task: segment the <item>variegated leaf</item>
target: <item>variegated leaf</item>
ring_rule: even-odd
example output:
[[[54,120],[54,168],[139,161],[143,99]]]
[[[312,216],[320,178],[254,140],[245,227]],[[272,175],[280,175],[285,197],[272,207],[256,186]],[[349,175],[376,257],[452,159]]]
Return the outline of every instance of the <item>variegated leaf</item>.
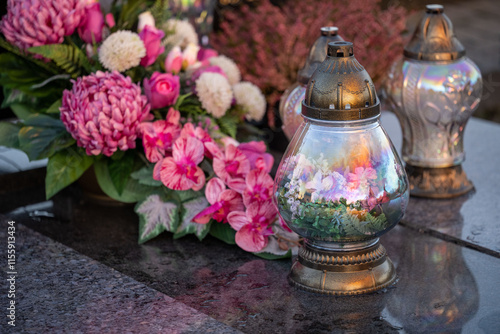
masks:
[[[174,235],[174,239],[179,238],[187,234],[195,234],[200,241],[207,235],[210,229],[210,223],[206,224],[199,224],[191,221],[199,212],[200,212],[207,207],[209,203],[204,196],[189,200],[183,203],[184,208],[183,213],[181,216],[181,223]]]
[[[135,210],[140,219],[139,232],[139,243],[141,244],[155,237],[164,231],[170,231],[172,232],[177,230],[179,222],[178,206],[172,202],[164,202],[159,195],[154,194],[148,197],[144,201],[137,204]]]

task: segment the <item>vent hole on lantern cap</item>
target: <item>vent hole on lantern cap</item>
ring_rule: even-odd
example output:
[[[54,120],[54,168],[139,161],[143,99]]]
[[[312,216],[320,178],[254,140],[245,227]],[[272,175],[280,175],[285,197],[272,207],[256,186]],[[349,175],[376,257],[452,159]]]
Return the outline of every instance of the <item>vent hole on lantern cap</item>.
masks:
[[[351,108],[350,104],[346,104],[345,107],[346,110],[350,110]]]
[[[330,104],[329,107],[329,109],[335,109],[335,105],[334,104]]]
[[[365,107],[369,107],[369,102],[365,102]]]
[[[340,51],[337,52],[337,57],[344,57],[344,52]]]

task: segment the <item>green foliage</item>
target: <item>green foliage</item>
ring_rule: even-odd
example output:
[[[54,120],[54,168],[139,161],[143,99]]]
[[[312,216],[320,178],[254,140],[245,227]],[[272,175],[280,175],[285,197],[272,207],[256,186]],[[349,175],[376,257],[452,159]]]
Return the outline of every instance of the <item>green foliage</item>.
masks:
[[[158,187],[162,186],[162,182],[157,180],[153,179],[153,173],[154,165],[149,165],[151,166],[146,166],[132,173],[131,172],[131,177],[136,180],[141,184],[147,186]]]
[[[209,234],[227,243],[232,245],[236,244],[235,239],[236,230],[232,229],[230,225],[226,223],[226,224],[213,221],[211,225],[210,231]]]
[[[16,46],[8,42],[0,36],[0,47],[12,53],[15,58],[29,61],[32,64],[43,70],[53,74],[58,74],[58,70],[53,64],[47,63],[41,60],[34,58],[23,51]],[[15,57],[15,55],[19,57]]]
[[[203,114],[206,114],[206,111],[202,108],[201,103],[196,97],[192,95],[192,92],[187,94],[179,96],[173,108],[183,113],[187,114],[188,117],[192,117]]]
[[[62,189],[68,186],[79,178],[93,163],[93,158],[88,156],[80,149],[74,147],[70,147],[60,151],[50,157],[47,166],[47,172],[45,181],[46,195],[47,199],[50,198]]]
[[[222,117],[218,119],[217,118],[217,123],[220,128],[221,131],[227,135],[231,136],[232,138],[236,137],[239,120],[240,119],[236,116],[228,114],[227,114]]]
[[[132,30],[138,19],[138,15],[144,10],[141,8],[143,4],[143,0],[127,0],[123,5],[120,10],[119,15],[116,26],[117,30]]]
[[[38,113],[33,113],[30,109],[25,106],[16,104],[11,106],[16,116],[24,121],[24,126],[20,128],[18,134],[19,148],[26,153],[31,160],[36,160],[50,157],[57,152],[74,144],[75,140],[70,135],[61,121],[50,116]]]
[[[94,169],[96,174],[98,183],[103,192],[115,200],[126,203],[134,203],[142,200],[152,193],[154,193],[156,188],[142,184],[136,179],[133,178],[129,175],[125,177],[126,181],[124,181],[125,185],[122,190],[122,192],[119,192],[114,183],[110,173],[109,165],[112,159],[102,157],[102,158],[96,161],[94,165]],[[133,171],[140,169],[142,165],[142,161],[135,160],[134,163]]]
[[[32,98],[46,98],[52,101],[60,97],[64,88],[69,84],[68,80],[53,82],[49,85],[41,87],[40,85],[54,76],[52,72],[47,71],[22,57],[9,53],[2,53],[0,56],[0,83],[4,88],[6,102],[5,100],[2,105],[6,106],[18,102],[33,102],[29,104],[34,104]],[[22,92],[25,96],[20,96],[18,92]],[[14,96],[10,96],[12,93]]]
[[[174,239],[182,237],[188,234],[195,234],[200,241],[204,239],[210,230],[212,223],[212,221],[206,224],[199,224],[192,221],[195,216],[209,205],[208,201],[206,199],[202,194],[198,194],[198,196],[190,199],[183,202],[182,207],[180,214],[181,223],[177,229],[174,234]]]
[[[19,148],[19,142],[18,133],[21,127],[20,125],[12,123],[6,122],[0,122],[0,146],[4,146],[14,148]]]
[[[121,195],[130,177],[133,170],[134,164],[134,155],[131,151],[127,151],[120,159],[111,159],[108,163],[108,167],[111,180],[118,194]]]
[[[170,8],[168,0],[156,0],[154,4],[150,8],[149,10],[154,18],[155,22],[155,25],[160,28],[161,28],[164,22],[166,22],[171,15],[169,8]]]
[[[54,61],[57,66],[74,78],[79,76],[84,72],[89,74],[91,70],[90,65],[86,56],[82,50],[73,45],[59,44],[52,44],[50,45],[43,45],[29,48],[29,51],[38,54]]]
[[[149,196],[144,200],[140,202],[135,206],[135,210],[140,219],[139,228],[139,245],[157,236],[164,231],[176,231],[180,222],[179,217],[179,209],[176,203],[169,201],[157,194],[154,194]]]
[[[56,101],[48,108],[47,107],[46,113],[49,114],[58,114],[58,116],[60,112],[59,108],[61,107],[62,103],[62,99],[60,99]]]

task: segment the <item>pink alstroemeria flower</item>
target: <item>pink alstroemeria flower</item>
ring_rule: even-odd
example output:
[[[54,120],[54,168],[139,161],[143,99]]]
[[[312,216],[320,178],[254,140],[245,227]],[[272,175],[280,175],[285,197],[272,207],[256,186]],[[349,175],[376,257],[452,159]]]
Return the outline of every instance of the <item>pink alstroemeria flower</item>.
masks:
[[[237,231],[235,238],[237,245],[246,251],[251,252],[259,252],[268,245],[268,236],[273,234],[271,226],[272,223],[276,217],[277,212],[270,200],[266,202],[254,202],[248,206],[246,212],[240,211],[231,212],[227,218],[231,227]]]
[[[232,189],[240,193],[242,193],[246,186],[245,178],[250,170],[250,162],[242,152],[236,147],[230,144],[225,148],[224,152],[214,143],[205,143],[205,146],[213,156],[213,168],[216,175],[220,178]]]
[[[250,165],[252,169],[257,167],[256,163],[259,158],[263,159],[265,163],[265,168],[268,173],[271,172],[272,166],[273,168],[274,159],[272,155],[266,152],[266,144],[262,141],[250,141],[252,142],[243,143],[238,146],[238,149],[243,152],[250,162]]]
[[[159,173],[161,181],[167,187],[174,190],[187,190],[192,189],[196,191],[201,189],[205,183],[205,176],[203,170],[197,165],[203,160],[204,148],[203,143],[197,139],[192,137],[186,138],[178,138],[174,143],[172,151],[172,157],[168,157],[162,160]],[[158,174],[157,171],[153,173]]]
[[[207,184],[205,191],[206,198],[211,205],[205,209],[193,218],[193,221],[197,223],[204,224],[208,223],[211,218],[219,222],[226,223],[228,214],[231,212],[244,210],[243,202],[240,194],[233,190],[227,189],[223,181],[218,178],[212,178]]]
[[[165,157],[166,151],[171,150],[173,142],[178,138],[181,133],[181,127],[179,123],[180,116],[180,112],[172,108],[168,112],[165,120],[160,120],[153,122],[145,122],[141,124],[141,130],[143,135],[142,139],[146,157],[149,161],[154,163],[159,161]]]
[[[272,178],[265,170],[259,169],[255,169],[250,171],[246,178],[246,188],[243,192],[243,200],[244,204],[248,207],[251,203],[256,202],[267,201],[271,199],[273,186],[274,183]]]

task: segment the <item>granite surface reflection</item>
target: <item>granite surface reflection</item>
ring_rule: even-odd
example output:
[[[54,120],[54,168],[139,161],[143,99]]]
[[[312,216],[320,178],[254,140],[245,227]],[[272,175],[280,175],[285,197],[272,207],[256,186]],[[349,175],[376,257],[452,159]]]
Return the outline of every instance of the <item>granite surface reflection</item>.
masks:
[[[383,292],[364,296],[337,298],[319,296],[294,290],[288,285],[286,278],[291,265],[291,260],[271,261],[263,260],[209,236],[201,243],[195,238],[189,237],[175,240],[167,233],[143,245],[137,245],[137,222],[131,206],[104,206],[90,202],[81,196],[78,188],[72,187],[50,201],[44,201],[19,208],[7,214],[8,218],[39,232],[133,279],[193,309],[237,330],[247,333],[357,333],[436,332],[477,332],[482,328],[485,333],[493,333],[497,328],[500,311],[497,301],[500,296],[497,287],[500,283],[500,259],[400,225],[383,237],[382,241],[397,268],[399,282],[393,287]],[[74,284],[71,276],[54,273],[59,285]],[[449,233],[458,233],[464,222],[449,228]],[[69,311],[50,309],[54,317],[59,312],[72,313],[71,307]],[[107,307],[113,308],[113,304],[108,302]],[[43,312],[33,316],[43,317]],[[23,284],[30,285],[29,278]],[[35,299],[33,308],[38,308]]]
[[[493,256],[500,257],[500,213],[500,169],[500,125],[494,123],[472,118],[466,127],[464,136],[466,159],[462,166],[475,187],[475,190],[461,197],[450,199],[427,199],[411,197],[405,216],[400,224],[419,230],[423,229],[438,237],[457,242],[467,247],[477,249]],[[386,111],[382,116],[382,124],[387,131],[396,148],[400,151],[402,143],[401,130],[395,115]],[[460,229],[454,228],[457,224],[462,225]]]

